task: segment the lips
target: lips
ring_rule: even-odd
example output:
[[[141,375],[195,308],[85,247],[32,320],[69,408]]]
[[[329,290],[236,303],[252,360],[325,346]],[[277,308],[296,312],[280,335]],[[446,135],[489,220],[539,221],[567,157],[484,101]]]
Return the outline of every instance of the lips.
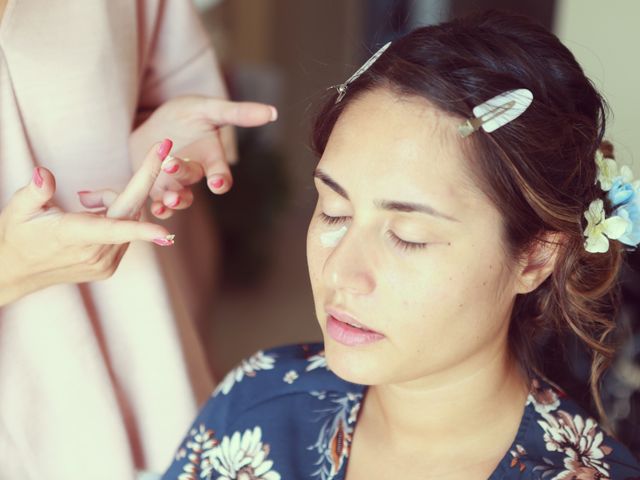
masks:
[[[367,327],[349,314],[331,307],[327,307],[326,311],[328,315],[326,323],[328,335],[334,340],[344,345],[353,346],[365,345],[377,342],[385,338],[383,334]]]

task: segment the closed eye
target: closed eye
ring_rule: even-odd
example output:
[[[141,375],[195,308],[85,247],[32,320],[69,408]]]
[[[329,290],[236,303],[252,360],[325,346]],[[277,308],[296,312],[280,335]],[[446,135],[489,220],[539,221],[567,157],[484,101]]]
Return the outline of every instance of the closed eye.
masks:
[[[410,242],[402,239],[391,231],[387,231],[387,235],[396,247],[404,251],[425,249],[428,244],[423,242]],[[335,225],[342,224],[349,221],[352,217],[348,216],[330,216],[322,212],[319,215],[321,220],[328,225]]]
[[[392,232],[388,230],[387,235],[391,240],[394,244],[397,247],[404,251],[414,250],[418,250],[423,249],[427,247],[427,243],[417,242],[412,242],[406,241],[400,238]]]
[[[321,220],[325,223],[329,225],[333,225],[340,224],[344,223],[350,219],[350,217],[348,216],[331,216],[324,214],[326,213],[321,212],[320,215]]]

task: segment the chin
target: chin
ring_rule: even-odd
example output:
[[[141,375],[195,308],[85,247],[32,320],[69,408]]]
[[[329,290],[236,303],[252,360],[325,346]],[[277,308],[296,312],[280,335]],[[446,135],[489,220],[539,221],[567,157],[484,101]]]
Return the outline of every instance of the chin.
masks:
[[[356,347],[348,347],[338,344],[333,340],[325,336],[325,354],[329,369],[336,375],[342,379],[349,382],[364,385],[375,385],[385,382],[384,371],[379,367],[380,359],[374,352]]]

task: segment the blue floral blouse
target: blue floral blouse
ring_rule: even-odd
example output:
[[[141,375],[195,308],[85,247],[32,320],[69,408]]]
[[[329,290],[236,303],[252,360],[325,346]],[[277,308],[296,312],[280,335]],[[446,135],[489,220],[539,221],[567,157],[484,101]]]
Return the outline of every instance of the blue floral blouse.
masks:
[[[179,447],[172,465],[163,477],[164,480],[239,479],[272,480],[339,480],[344,478],[348,460],[350,443],[358,418],[358,413],[366,387],[341,380],[327,369],[322,344],[292,346],[258,352],[228,374],[199,414],[188,434]],[[515,440],[489,479],[610,479],[621,480],[640,479],[640,464],[625,447],[603,432],[598,424],[562,393],[540,379],[535,379]]]

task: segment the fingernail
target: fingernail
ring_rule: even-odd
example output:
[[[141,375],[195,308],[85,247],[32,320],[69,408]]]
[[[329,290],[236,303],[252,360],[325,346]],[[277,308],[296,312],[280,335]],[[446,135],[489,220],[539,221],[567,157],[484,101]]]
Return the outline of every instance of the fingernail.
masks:
[[[162,215],[166,210],[167,209],[163,206],[159,206],[154,212],[154,214],[158,215]]]
[[[270,107],[271,111],[271,120],[272,122],[278,119],[278,113],[276,108],[272,106]]]
[[[163,168],[163,171],[169,174],[173,174],[177,172],[179,168],[179,165],[177,164],[171,165],[173,166]]]
[[[213,181],[210,182],[211,187],[215,189],[220,189],[224,184],[224,179],[222,178],[218,178],[217,180]]]
[[[40,172],[39,166],[34,169],[33,176],[33,181],[35,185],[39,188],[42,188],[44,182]]]
[[[177,207],[180,203],[180,197],[178,196],[175,200],[170,203],[167,204],[167,205],[169,208],[173,208]]]
[[[175,241],[174,242],[175,236],[176,235],[170,234],[165,237],[161,238],[157,238],[152,240],[156,245],[163,246],[170,246],[174,245]]]
[[[157,150],[157,153],[161,160],[165,160],[164,159],[168,154],[171,149],[173,144],[171,140],[167,139],[164,139],[160,145]]]
[[[87,194],[92,192],[87,190],[83,190],[81,191],[77,191],[77,195],[82,195]]]

